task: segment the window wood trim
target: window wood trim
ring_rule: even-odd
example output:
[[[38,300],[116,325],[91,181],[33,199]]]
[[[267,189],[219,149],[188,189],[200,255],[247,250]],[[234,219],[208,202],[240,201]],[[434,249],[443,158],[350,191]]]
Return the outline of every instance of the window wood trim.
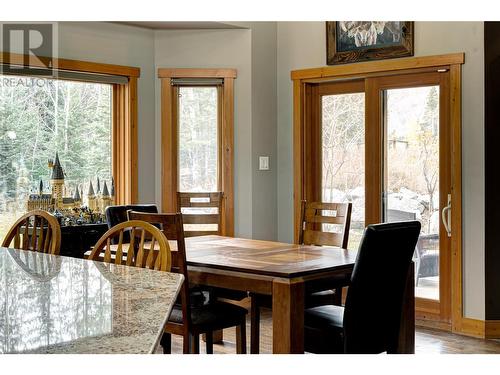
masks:
[[[58,58],[53,58],[52,60],[54,69],[100,74],[118,75],[123,76],[140,78],[140,68],[118,65],[93,62]],[[26,56],[21,54],[2,52],[0,55],[0,63],[14,65],[23,66],[26,58],[30,67],[35,67],[44,68],[46,67],[43,62],[49,59],[42,57]]]
[[[236,69],[218,69],[158,68],[158,76],[161,81],[161,135],[162,173],[161,178],[162,188],[162,210],[166,212],[177,212],[177,200],[176,196],[178,184],[177,155],[178,150],[177,139],[177,107],[174,98],[176,89],[171,84],[171,78],[224,78],[223,88],[219,92],[218,97],[221,101],[219,106],[221,114],[220,129],[220,145],[219,149],[220,161],[219,165],[220,171],[219,177],[220,183],[220,189],[224,194],[221,225],[221,233],[227,236],[234,236],[234,101],[234,80],[237,75]]]
[[[163,78],[222,78],[226,79],[231,78],[235,79],[237,75],[236,69],[204,69],[182,68],[158,68],[158,78]]]
[[[291,71],[291,80],[297,80],[322,79],[327,80],[333,78],[338,79],[344,77],[351,79],[355,77],[362,77],[373,74],[378,75],[388,75],[395,72],[399,74],[403,71],[409,69],[435,68],[440,66],[465,64],[465,53],[455,53],[450,54],[392,59],[357,63],[298,70]]]
[[[137,203],[138,197],[138,159],[137,126],[138,122],[137,113],[137,81],[140,76],[140,68],[76,60],[52,58],[54,69],[99,74],[120,75],[128,78],[128,83],[124,85],[113,84],[112,95],[112,173],[115,183],[115,204],[128,204]],[[41,61],[45,61],[44,57],[38,58],[13,53],[1,52],[0,57],[0,63],[23,66],[25,60],[29,62],[29,67],[45,67]]]
[[[307,109],[308,95],[306,93],[314,83],[360,79],[365,79],[366,109],[365,121],[373,123],[379,121],[381,117],[378,102],[379,98],[372,94],[378,90],[369,77],[386,77],[397,74],[410,74],[434,71],[445,68],[449,70],[449,106],[448,111],[451,135],[453,140],[451,156],[451,190],[453,206],[451,217],[452,229],[451,250],[451,328],[453,332],[466,332],[467,327],[466,320],[463,316],[462,261],[462,237],[461,148],[461,66],[465,61],[464,52],[445,55],[407,58],[351,64],[331,67],[324,67],[291,71],[291,77],[293,84],[293,129],[294,209],[294,241],[297,242],[301,217],[301,201],[307,191],[312,190],[307,185],[305,174],[305,124],[314,120]],[[381,211],[380,200],[376,200],[371,207],[367,207],[365,212],[367,225],[379,216]],[[381,186],[381,171],[376,170],[370,171],[370,165],[366,164],[366,178],[372,178],[371,185]],[[382,130],[375,127],[367,127],[374,130],[373,134],[366,133],[366,137],[380,139]],[[378,158],[382,157],[380,152],[375,152],[371,157]]]
[[[115,204],[133,204],[138,202],[138,149],[137,138],[138,134],[137,123],[138,119],[137,114],[137,77],[130,77],[127,85],[113,85],[113,106],[112,135],[112,169],[115,182]]]

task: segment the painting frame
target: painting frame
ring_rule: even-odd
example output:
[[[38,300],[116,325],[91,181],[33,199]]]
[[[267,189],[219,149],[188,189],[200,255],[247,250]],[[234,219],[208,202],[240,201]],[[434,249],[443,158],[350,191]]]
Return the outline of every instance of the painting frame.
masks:
[[[350,50],[342,50],[338,48],[340,23],[345,21],[327,21],[326,23],[327,65],[344,64],[365,61],[414,56],[414,21],[399,21],[401,29],[400,39],[398,43],[394,43],[390,45],[377,46],[376,44],[365,47],[357,47]],[[371,22],[369,21],[352,21],[355,22]]]

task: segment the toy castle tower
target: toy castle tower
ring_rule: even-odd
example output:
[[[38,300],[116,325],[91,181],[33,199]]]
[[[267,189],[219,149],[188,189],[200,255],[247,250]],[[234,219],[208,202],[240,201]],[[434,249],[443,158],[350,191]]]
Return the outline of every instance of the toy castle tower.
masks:
[[[101,201],[101,212],[104,212],[106,208],[107,207],[113,204],[113,198],[110,194],[108,190],[107,184],[108,183],[104,182],[103,191],[102,190]]]
[[[89,188],[87,196],[88,202],[88,208],[93,211],[99,211],[99,208],[97,196],[95,194],[93,186],[92,181],[90,181]]]
[[[52,169],[52,173],[50,182],[51,182],[52,193],[52,197],[55,201],[56,208],[62,207],[63,203],[64,178],[64,173],[60,163],[59,157],[57,151],[56,154],[55,161],[49,160],[49,165]]]
[[[81,204],[82,202],[81,196],[80,193],[79,188],[77,185],[75,192],[74,197],[73,197],[75,205],[77,203]]]

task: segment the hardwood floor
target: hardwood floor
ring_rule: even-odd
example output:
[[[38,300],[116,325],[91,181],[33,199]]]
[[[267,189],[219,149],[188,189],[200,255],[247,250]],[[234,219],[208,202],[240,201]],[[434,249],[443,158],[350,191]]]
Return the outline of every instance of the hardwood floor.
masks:
[[[416,336],[416,354],[500,354],[500,340],[486,340],[473,338],[432,329],[417,327]],[[263,355],[272,353],[272,318],[270,309],[262,308],[261,317],[260,351]],[[235,328],[224,330],[224,344],[214,344],[214,354],[236,354]],[[182,353],[182,339],[178,336],[172,336],[172,354],[178,354]],[[247,319],[247,346],[249,352],[250,335],[249,316]],[[201,353],[205,353],[205,349],[204,342],[200,342],[200,349]],[[161,349],[157,353],[161,353]]]

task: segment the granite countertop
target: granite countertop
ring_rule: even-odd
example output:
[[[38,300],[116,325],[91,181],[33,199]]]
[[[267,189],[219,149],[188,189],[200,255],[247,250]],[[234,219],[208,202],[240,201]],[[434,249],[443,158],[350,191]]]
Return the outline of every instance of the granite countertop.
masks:
[[[0,248],[0,353],[153,353],[157,349],[163,330],[183,281],[183,276],[179,274],[103,263],[67,257],[44,254],[28,251]]]

